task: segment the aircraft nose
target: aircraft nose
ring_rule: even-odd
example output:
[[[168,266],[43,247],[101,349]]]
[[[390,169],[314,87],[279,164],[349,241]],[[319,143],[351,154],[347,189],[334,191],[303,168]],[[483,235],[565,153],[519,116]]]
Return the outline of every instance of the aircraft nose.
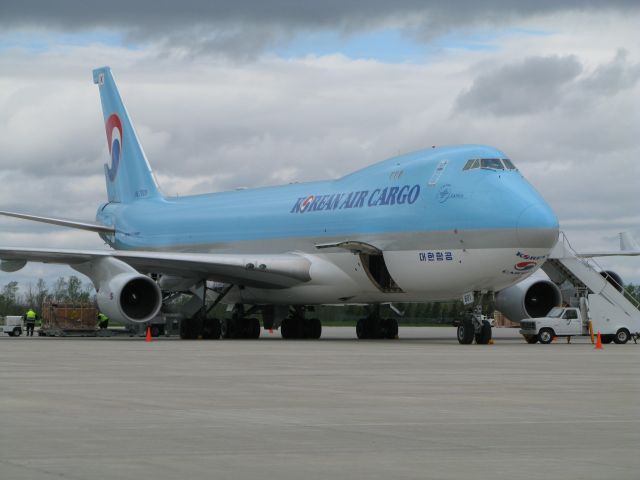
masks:
[[[524,208],[519,215],[517,223],[517,234],[520,246],[525,247],[546,248],[551,249],[556,244],[559,233],[559,226],[557,217],[551,208],[545,203],[534,203]]]

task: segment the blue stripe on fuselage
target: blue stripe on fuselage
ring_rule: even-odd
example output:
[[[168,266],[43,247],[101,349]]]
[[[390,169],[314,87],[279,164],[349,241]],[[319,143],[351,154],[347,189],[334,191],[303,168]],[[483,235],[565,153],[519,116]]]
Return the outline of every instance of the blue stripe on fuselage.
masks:
[[[386,160],[336,180],[295,184],[178,198],[152,199],[124,204],[109,204],[98,212],[98,221],[116,225],[117,229],[128,234],[117,234],[115,246],[122,249],[169,248],[173,245],[198,245],[264,239],[343,236],[352,239],[358,235],[395,232],[515,228],[523,210],[530,205],[541,204],[550,214],[526,228],[557,228],[557,219],[541,197],[518,171],[499,171],[478,169],[463,171],[464,164],[471,158],[506,158],[503,153],[491,147],[469,145],[424,150]],[[446,163],[434,186],[429,184],[437,168],[442,166],[445,159]]]

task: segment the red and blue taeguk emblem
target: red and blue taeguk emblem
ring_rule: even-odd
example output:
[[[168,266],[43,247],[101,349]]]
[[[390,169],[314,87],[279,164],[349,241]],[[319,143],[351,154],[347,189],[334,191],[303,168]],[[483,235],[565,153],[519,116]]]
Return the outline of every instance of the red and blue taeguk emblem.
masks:
[[[108,174],[110,181],[114,181],[117,174],[118,168],[122,154],[122,127],[120,119],[117,114],[113,113],[108,117],[106,124],[106,130],[110,156],[111,156],[111,166],[107,167]]]
[[[530,270],[536,267],[536,262],[530,261],[523,261],[525,262],[520,262],[514,265],[514,269],[517,271],[521,271],[521,272]]]

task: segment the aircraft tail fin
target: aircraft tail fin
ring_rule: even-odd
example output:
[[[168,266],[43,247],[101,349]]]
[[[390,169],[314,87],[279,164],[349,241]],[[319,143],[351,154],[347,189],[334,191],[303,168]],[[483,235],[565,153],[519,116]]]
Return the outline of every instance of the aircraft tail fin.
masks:
[[[110,164],[104,166],[108,197],[109,201],[123,203],[141,199],[161,197],[157,183],[120,95],[109,67],[106,66],[93,70],[93,82],[99,86],[100,95],[106,130],[110,159]]]

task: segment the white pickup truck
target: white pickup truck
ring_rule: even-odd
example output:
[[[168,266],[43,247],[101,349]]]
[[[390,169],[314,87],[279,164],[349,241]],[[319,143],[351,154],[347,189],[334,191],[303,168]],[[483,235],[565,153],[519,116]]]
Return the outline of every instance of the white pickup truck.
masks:
[[[598,309],[598,299],[593,299],[591,295],[589,301],[590,308],[587,308],[587,302],[583,303],[583,308],[555,307],[544,317],[527,319],[520,322],[520,332],[528,343],[536,343],[549,344],[554,337],[565,336],[587,336],[600,331],[602,342],[622,344],[626,343],[632,338],[637,339],[640,329],[636,324],[627,323],[623,320],[617,320],[609,318],[604,310]],[[589,322],[593,323],[590,330]]]

